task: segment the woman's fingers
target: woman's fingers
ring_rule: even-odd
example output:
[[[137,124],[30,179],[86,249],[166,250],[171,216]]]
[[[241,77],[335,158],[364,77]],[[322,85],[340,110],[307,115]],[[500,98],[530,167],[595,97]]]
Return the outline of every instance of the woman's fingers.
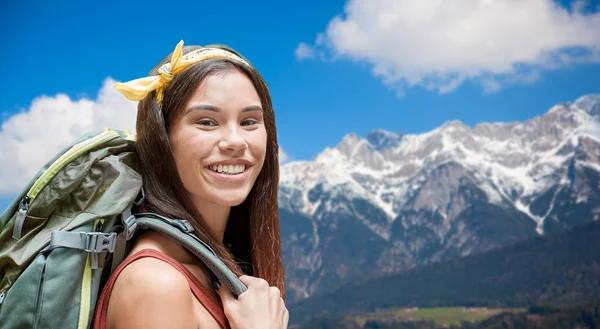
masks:
[[[284,318],[283,320],[284,328],[287,328],[288,322],[289,324],[289,312],[286,307],[284,311]]]
[[[219,289],[219,294],[222,300],[226,315],[232,329],[252,329],[256,328],[267,329],[278,329],[287,328],[289,316],[285,303],[281,296],[281,291],[276,287],[270,287],[267,281],[260,278],[244,275],[239,278],[249,288],[244,292],[236,300],[226,286]]]
[[[269,295],[272,297],[281,297],[281,295],[280,291],[278,287],[272,286],[273,287],[269,287]]]
[[[254,277],[246,275],[244,275],[240,277],[240,281],[242,281],[250,290],[250,288],[254,288],[258,289],[265,290],[269,288],[269,285],[267,281],[261,278]]]
[[[224,306],[225,308],[225,304],[227,304],[232,306],[234,306],[230,304],[235,304],[237,301],[229,289],[229,288],[222,284],[218,290],[218,293],[221,299]]]

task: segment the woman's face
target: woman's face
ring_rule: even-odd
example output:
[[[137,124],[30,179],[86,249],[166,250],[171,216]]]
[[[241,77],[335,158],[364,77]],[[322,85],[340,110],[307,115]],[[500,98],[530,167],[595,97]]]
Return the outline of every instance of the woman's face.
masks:
[[[265,159],[267,138],[260,99],[250,79],[235,69],[227,72],[220,72],[205,79],[191,97],[182,114],[173,124],[169,136],[173,151],[178,172],[185,188],[190,194],[197,207],[209,203],[225,206],[235,206],[240,204],[246,199],[262,168]]]

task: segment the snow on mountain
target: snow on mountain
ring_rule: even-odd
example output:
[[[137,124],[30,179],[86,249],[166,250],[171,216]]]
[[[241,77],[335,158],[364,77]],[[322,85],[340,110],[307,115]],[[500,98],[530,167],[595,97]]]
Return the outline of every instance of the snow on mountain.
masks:
[[[427,133],[413,135],[374,129],[364,137],[349,133],[334,148],[327,148],[311,161],[291,162],[281,166],[279,201],[283,252],[290,300],[296,300],[337,287],[354,278],[402,271],[420,264],[445,260],[484,251],[538,235],[558,231],[570,226],[600,218],[600,95],[588,95],[569,103],[557,104],[542,115],[523,122],[497,123],[482,123],[470,127],[459,121],[451,121]]]
[[[280,202],[282,207],[312,215],[320,207],[333,207],[330,203],[321,204],[319,198],[311,202],[308,197],[309,192],[318,184],[323,191],[342,193],[348,198],[361,198],[381,209],[387,216],[388,224],[392,222],[401,210],[411,191],[420,188],[424,177],[433,168],[449,162],[456,162],[471,172],[491,203],[510,203],[520,211],[535,220],[541,233],[545,216],[533,215],[529,209],[531,196],[539,195],[556,183],[567,184],[569,179],[564,177],[557,183],[556,172],[570,158],[582,139],[591,138],[600,142],[600,96],[583,96],[572,105],[566,103],[554,106],[545,114],[522,123],[481,123],[472,128],[459,121],[451,121],[438,128],[424,134],[408,135],[376,129],[363,138],[350,133],[334,148],[327,148],[312,161],[289,163],[281,167]],[[436,202],[418,204],[420,210],[434,210],[441,205]],[[592,162],[586,165],[593,168],[600,163]]]

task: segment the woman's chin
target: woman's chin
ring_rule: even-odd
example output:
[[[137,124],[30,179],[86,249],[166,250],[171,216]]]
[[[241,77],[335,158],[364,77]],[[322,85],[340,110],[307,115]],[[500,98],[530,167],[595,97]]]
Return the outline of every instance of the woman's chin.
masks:
[[[214,196],[213,201],[216,204],[223,206],[227,206],[232,207],[237,206],[243,203],[246,199],[248,195],[248,193],[234,193],[228,192],[230,193],[224,193],[217,196]]]

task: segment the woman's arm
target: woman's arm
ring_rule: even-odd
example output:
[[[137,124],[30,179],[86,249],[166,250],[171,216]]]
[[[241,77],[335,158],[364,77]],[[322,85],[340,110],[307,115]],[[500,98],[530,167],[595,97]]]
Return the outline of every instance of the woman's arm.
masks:
[[[169,328],[196,329],[198,325],[198,320],[194,311],[194,302],[195,298],[184,275],[168,264],[160,260],[152,258],[144,258],[133,262],[124,269],[117,279],[110,298],[107,316],[107,327],[111,329],[118,329],[141,328],[147,329],[158,328]]]

